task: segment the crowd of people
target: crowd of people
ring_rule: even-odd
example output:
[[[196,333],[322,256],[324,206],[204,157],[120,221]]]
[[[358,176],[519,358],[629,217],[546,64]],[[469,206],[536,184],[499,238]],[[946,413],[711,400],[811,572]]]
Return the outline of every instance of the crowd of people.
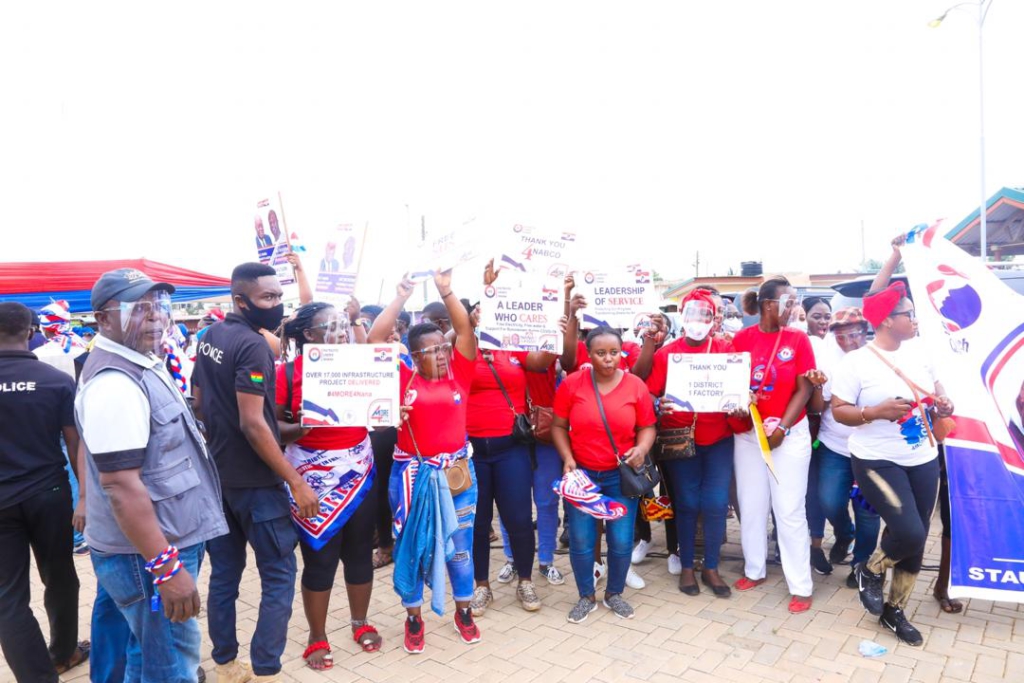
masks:
[[[562,353],[491,350],[478,344],[479,309],[453,292],[450,271],[434,274],[439,301],[426,307],[416,325],[405,309],[415,284],[403,279],[387,306],[334,305],[314,300],[296,254],[291,257],[300,285],[300,307],[286,317],[283,290],[272,266],[244,263],[231,274],[232,311],[208,313],[196,334],[171,323],[174,287],[127,268],[103,274],[90,294],[98,332],[88,343],[73,331],[66,308],[38,314],[15,302],[0,305],[0,645],[17,681],[56,681],[59,674],[91,658],[91,681],[195,681],[206,676],[200,666],[199,573],[208,570],[207,621],[218,682],[279,681],[301,554],[300,592],[310,635],[303,658],[312,670],[333,667],[330,598],[342,566],[352,637],[364,652],[380,651],[383,641],[369,612],[375,569],[393,564],[393,588],[406,612],[403,648],[412,655],[425,650],[424,587],[431,586],[430,609],[442,616],[450,584],[454,628],[464,644],[480,642],[498,584],[515,584],[515,598],[526,612],[543,609],[534,579],[555,587],[566,583],[554,551],[564,541],[579,599],[565,617],[578,625],[602,605],[619,618],[634,618],[626,589],[642,590],[645,582],[632,568],[651,551],[651,521],[665,520],[667,567],[685,596],[709,592],[722,600],[765,584],[773,538],[795,615],[813,609],[814,576],[852,560],[848,583],[871,614],[909,646],[924,642],[904,611],[918,575],[941,477],[941,440],[953,407],[919,345],[912,302],[901,282],[888,282],[899,260],[899,242],[860,307],[832,311],[827,299],[801,297],[786,279],[774,276],[733,302],[710,287],[694,289],[679,303],[679,316],[653,313],[638,330],[580,329],[587,300],[565,279]],[[400,425],[388,428],[302,426],[303,347],[307,344],[397,344],[400,351]],[[750,400],[727,412],[693,412],[665,395],[669,364],[676,354],[738,354],[750,354]],[[258,618],[243,662],[238,635],[237,603],[250,550],[260,577]],[[89,553],[97,581],[90,640],[79,640],[76,552]],[[721,574],[721,550],[732,514],[740,520],[743,571],[732,581]],[[50,636],[47,642],[29,606],[30,551],[43,580]],[[946,595],[949,543],[944,532],[944,563],[935,591],[944,611],[962,609]],[[653,472],[662,489],[637,491],[634,475]],[[491,568],[491,547],[500,541],[507,563]],[[481,284],[488,287],[501,275],[490,263]],[[825,520],[836,538],[825,555]],[[948,496],[941,496],[944,529],[948,529]],[[741,310],[757,322],[743,328]]]

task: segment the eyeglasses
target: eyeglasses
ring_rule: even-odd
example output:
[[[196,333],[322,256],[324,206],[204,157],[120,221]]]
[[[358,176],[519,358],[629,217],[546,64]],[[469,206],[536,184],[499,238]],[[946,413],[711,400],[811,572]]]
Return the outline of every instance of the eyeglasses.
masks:
[[[340,323],[336,321],[329,321],[321,324],[309,326],[311,327],[307,329],[323,329],[331,331],[344,330],[348,330],[350,326],[347,324]]]
[[[901,315],[907,316],[908,319],[912,321],[916,319],[916,314],[915,310],[911,309],[911,310],[895,312],[891,313],[889,317],[893,317]]]
[[[784,308],[789,309],[793,307],[798,303],[796,299],[792,298],[787,298]],[[763,301],[770,301],[779,302],[783,299],[776,298],[766,299]]]
[[[866,336],[865,332],[861,331],[854,331],[856,332],[842,333],[834,333],[834,338],[838,341],[852,341]]]
[[[444,343],[442,344],[436,345],[410,352],[414,355],[417,355],[421,357],[427,355],[447,355],[451,353],[452,347],[451,343]]]

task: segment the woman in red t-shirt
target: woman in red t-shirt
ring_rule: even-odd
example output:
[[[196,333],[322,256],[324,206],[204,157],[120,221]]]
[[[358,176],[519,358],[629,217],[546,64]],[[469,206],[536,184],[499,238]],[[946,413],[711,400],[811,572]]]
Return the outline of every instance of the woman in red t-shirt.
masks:
[[[741,538],[745,561],[744,577],[735,583],[736,590],[746,591],[764,583],[766,574],[768,512],[774,512],[783,569],[791,596],[789,611],[796,614],[806,611],[811,607],[812,584],[809,540],[805,501],[811,453],[811,443],[805,408],[813,390],[811,378],[817,379],[814,356],[807,333],[786,326],[790,315],[799,305],[796,291],[785,278],[775,277],[765,281],[757,292],[749,291],[743,295],[743,310],[749,315],[760,315],[759,324],[743,329],[734,336],[733,345],[737,352],[748,352],[751,357],[751,391],[764,424],[776,478],[767,468],[755,428],[736,435],[734,460],[741,525]]]
[[[619,368],[622,347],[619,333],[609,328],[597,328],[588,334],[587,343],[593,369],[572,374],[563,381],[555,395],[553,437],[566,473],[580,467],[600,489],[602,494],[626,505],[627,515],[605,523],[608,546],[608,581],[603,603],[619,617],[632,619],[633,609],[622,597],[632,552],[633,531],[638,499],[622,496],[617,457],[607,434],[610,430],[620,457],[631,466],[640,466],[655,439],[653,404],[645,382]],[[595,519],[569,505],[570,557],[580,598],[568,615],[569,622],[581,623],[596,607],[593,567],[593,554],[597,538]],[[596,392],[600,391],[600,398],[608,423],[608,430],[600,414]]]
[[[453,347],[439,327],[427,321],[409,328],[408,342],[413,368],[400,364],[400,373],[403,422],[399,428],[393,466],[388,484],[395,529],[395,587],[407,612],[404,649],[411,654],[422,653],[424,645],[424,626],[421,615],[424,578],[418,571],[410,590],[402,592],[398,573],[409,570],[401,563],[417,563],[426,556],[419,554],[423,544],[429,544],[430,540],[403,535],[410,514],[416,480],[423,468],[446,470],[466,459],[471,482],[468,488],[452,496],[449,488],[443,486],[440,493],[450,495],[459,526],[451,537],[455,552],[453,558],[445,564],[443,554],[434,554],[429,572],[435,579],[442,578],[446,567],[456,607],[455,628],[462,641],[468,644],[479,642],[481,635],[469,607],[473,594],[473,528],[478,490],[473,462],[469,455],[466,433],[466,409],[477,354],[476,341],[467,311],[451,289],[451,271],[435,273],[434,281],[457,336]],[[406,279],[398,286],[396,299],[380,313],[368,335],[368,343],[381,343],[391,334],[397,317],[414,290],[414,283]],[[432,583],[432,605],[439,614],[443,606],[443,585]],[[441,508],[430,513],[442,516]]]
[[[303,305],[285,325],[285,337],[294,343],[298,353],[294,361],[277,367],[276,408],[282,440],[287,444],[284,455],[318,495],[322,509],[341,510],[337,514],[309,519],[300,519],[293,506],[293,520],[298,528],[304,567],[301,580],[303,603],[309,628],[308,647],[303,655],[309,667],[317,670],[332,668],[333,660],[326,632],[327,613],[339,561],[343,563],[354,640],[367,652],[379,651],[382,641],[377,630],[366,621],[373,583],[372,553],[373,549],[374,508],[372,492],[375,472],[372,449],[366,427],[337,427],[303,428],[297,423],[302,407],[303,348],[305,344],[341,344],[349,341],[350,317],[340,314],[331,304],[315,302]]]
[[[479,488],[477,514],[474,529],[474,570],[476,587],[471,605],[474,616],[483,615],[493,598],[489,577],[490,537],[495,503],[508,536],[518,581],[516,595],[525,611],[536,611],[542,607],[532,580],[532,570],[536,549],[532,515],[532,492],[534,473],[531,445],[518,442],[513,435],[514,420],[527,412],[527,372],[545,372],[557,358],[554,354],[542,352],[493,351],[481,349],[477,359],[468,405],[467,426]],[[498,278],[491,261],[484,270],[484,285],[489,286]]]
[[[664,346],[653,355],[653,366],[647,380],[648,389],[654,396],[661,397],[656,453],[669,485],[674,509],[681,567],[679,590],[692,597],[700,592],[693,569],[698,515],[702,515],[705,551],[701,580],[717,597],[728,598],[731,590],[718,573],[720,549],[725,537],[730,484],[733,476],[733,434],[727,412],[695,413],[683,410],[665,395],[670,356],[676,354],[718,354],[733,353],[732,344],[714,336],[716,302],[711,292],[699,289],[691,292],[681,302],[683,337]],[[692,452],[684,447],[684,441],[695,443]],[[644,356],[652,352],[645,343]],[[736,411],[745,415],[745,407]]]

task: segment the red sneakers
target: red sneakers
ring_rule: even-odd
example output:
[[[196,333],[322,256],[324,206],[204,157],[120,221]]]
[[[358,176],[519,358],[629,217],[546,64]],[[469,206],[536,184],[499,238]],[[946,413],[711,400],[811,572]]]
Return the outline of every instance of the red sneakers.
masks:
[[[454,620],[455,628],[463,642],[467,644],[473,644],[481,641],[481,634],[479,629],[475,623],[471,611],[468,609],[462,610],[457,608]]]
[[[807,597],[793,596],[788,607],[788,611],[793,614],[799,614],[808,611],[812,604],[812,597]]]
[[[734,586],[737,591],[743,592],[748,591],[761,585],[765,582],[764,578],[756,580],[752,580],[744,576],[737,581]]]
[[[405,629],[404,650],[410,654],[422,654],[424,647],[424,637],[425,631],[423,622],[420,616],[415,617],[410,617],[405,620]]]

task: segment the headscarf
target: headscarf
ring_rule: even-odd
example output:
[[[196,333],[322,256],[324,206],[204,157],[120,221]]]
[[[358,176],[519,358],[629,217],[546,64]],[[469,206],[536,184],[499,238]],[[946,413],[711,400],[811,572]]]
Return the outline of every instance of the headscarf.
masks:
[[[68,302],[64,300],[59,300],[42,308],[39,313],[40,327],[52,335],[48,343],[59,345],[64,353],[70,353],[74,347],[84,349],[87,345],[85,341],[73,331]]]
[[[901,299],[906,297],[906,285],[901,281],[895,281],[884,290],[865,296],[863,300],[863,315],[873,327],[877,329],[883,320],[889,317]]]

